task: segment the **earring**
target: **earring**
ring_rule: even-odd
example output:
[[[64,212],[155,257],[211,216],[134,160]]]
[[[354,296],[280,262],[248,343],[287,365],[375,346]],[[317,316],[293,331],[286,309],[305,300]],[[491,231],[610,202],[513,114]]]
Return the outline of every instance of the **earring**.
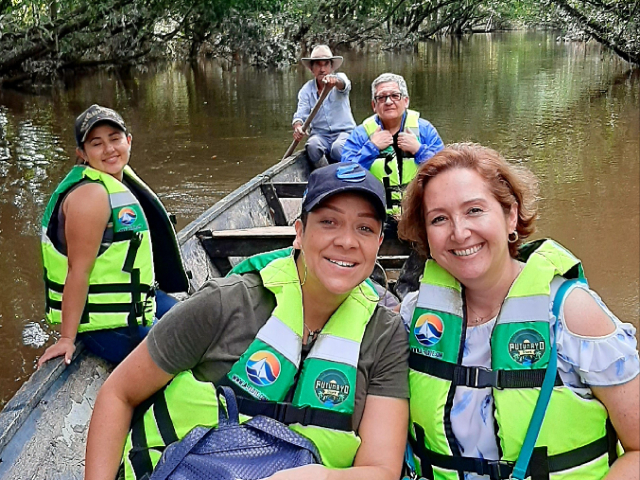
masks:
[[[308,272],[306,262],[303,258],[304,266],[304,274],[303,278],[300,283],[301,288],[306,283]],[[300,250],[301,254],[304,258],[304,253],[301,248]],[[294,255],[295,249],[295,247],[292,252],[292,256]]]
[[[305,285],[307,278],[307,272],[308,274],[306,263],[305,261],[304,268],[304,277],[300,283],[300,285],[301,287]]]
[[[517,230],[514,230],[513,232],[508,235],[508,242],[510,243],[514,243],[518,241],[519,237]]]
[[[378,297],[372,298],[370,297],[365,294],[362,288],[362,284],[359,284],[358,287],[362,296],[366,299],[371,302],[377,303],[380,299],[382,297]]]
[[[389,282],[388,279],[386,272],[377,259],[373,268],[378,267],[379,267],[382,272],[384,276],[385,282],[384,286],[385,290],[383,294],[379,297],[383,299],[386,295],[388,291]]]

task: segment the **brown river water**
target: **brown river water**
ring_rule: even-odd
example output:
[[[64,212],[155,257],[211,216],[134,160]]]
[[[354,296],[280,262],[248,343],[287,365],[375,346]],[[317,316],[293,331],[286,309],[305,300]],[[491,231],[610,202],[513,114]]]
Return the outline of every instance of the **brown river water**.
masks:
[[[531,168],[540,177],[542,198],[537,235],[553,237],[582,258],[591,285],[620,318],[638,325],[639,310],[640,118],[640,74],[629,74],[627,64],[604,52],[595,43],[557,43],[553,33],[515,32],[420,44],[415,52],[395,53],[372,51],[365,53],[346,52],[343,70],[352,80],[351,104],[358,123],[370,114],[370,82],[379,74],[388,70],[406,77],[412,106],[434,124],[446,143],[471,140],[490,146]],[[284,71],[260,70],[247,66],[228,69],[211,60],[194,65],[166,64],[132,72],[100,72],[71,78],[67,83],[35,95],[0,90],[0,279],[0,409],[34,370],[36,360],[45,347],[33,347],[34,336],[53,333],[43,321],[43,290],[39,244],[40,221],[49,196],[70,168],[74,158],[73,119],[92,102],[117,108],[133,131],[132,166],[158,194],[171,212],[177,213],[180,228],[231,191],[278,161],[291,141],[290,121],[296,105],[297,91],[311,76],[300,66]]]

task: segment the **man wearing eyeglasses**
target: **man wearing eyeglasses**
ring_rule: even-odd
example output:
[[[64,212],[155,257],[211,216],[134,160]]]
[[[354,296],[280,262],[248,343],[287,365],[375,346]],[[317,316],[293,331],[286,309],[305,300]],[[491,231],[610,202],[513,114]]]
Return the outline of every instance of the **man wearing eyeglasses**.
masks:
[[[438,133],[431,123],[421,118],[417,111],[409,110],[409,98],[406,83],[402,76],[386,72],[372,82],[372,106],[375,114],[367,119],[351,133],[343,148],[341,162],[356,162],[371,171],[385,186],[388,218],[384,231],[385,238],[397,238],[397,219],[401,213],[400,208],[403,190],[416,175],[420,165],[445,147]],[[419,286],[419,278],[424,268],[424,260],[413,250],[404,265],[395,286],[395,293],[401,300],[408,292],[417,290]]]
[[[342,151],[341,162],[356,162],[368,169],[386,185],[388,212],[391,216],[399,215],[402,190],[415,176],[420,165],[445,147],[438,133],[431,123],[421,118],[419,113],[408,109],[409,99],[406,83],[402,76],[385,72],[372,82],[372,105],[375,115],[368,118],[351,133]]]

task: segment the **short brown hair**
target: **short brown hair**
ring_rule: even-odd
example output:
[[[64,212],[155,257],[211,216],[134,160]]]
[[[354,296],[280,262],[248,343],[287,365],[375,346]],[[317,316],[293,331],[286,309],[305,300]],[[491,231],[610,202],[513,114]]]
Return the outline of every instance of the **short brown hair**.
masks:
[[[424,191],[429,181],[441,173],[453,169],[469,169],[478,173],[487,183],[489,188],[506,213],[510,211],[513,204],[517,204],[518,214],[516,229],[519,239],[509,245],[510,255],[515,259],[519,247],[535,230],[535,221],[537,217],[537,204],[538,182],[533,173],[524,167],[510,164],[495,150],[472,143],[460,143],[451,145],[436,154],[421,166],[416,176],[408,186],[402,202],[402,215],[398,227],[398,237],[412,243],[421,255],[428,257],[430,254],[426,229],[424,205]]]

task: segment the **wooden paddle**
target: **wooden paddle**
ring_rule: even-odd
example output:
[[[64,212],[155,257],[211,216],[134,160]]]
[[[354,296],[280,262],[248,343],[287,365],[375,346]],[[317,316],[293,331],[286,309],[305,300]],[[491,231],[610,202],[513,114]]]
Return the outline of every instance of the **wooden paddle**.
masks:
[[[333,87],[329,87],[325,85],[316,103],[302,127],[302,128],[305,133],[308,129],[310,124],[317,113],[319,109],[323,102],[330,92]],[[298,140],[293,140],[293,141],[287,150],[282,159],[283,160],[291,155],[297,146],[299,142]]]

